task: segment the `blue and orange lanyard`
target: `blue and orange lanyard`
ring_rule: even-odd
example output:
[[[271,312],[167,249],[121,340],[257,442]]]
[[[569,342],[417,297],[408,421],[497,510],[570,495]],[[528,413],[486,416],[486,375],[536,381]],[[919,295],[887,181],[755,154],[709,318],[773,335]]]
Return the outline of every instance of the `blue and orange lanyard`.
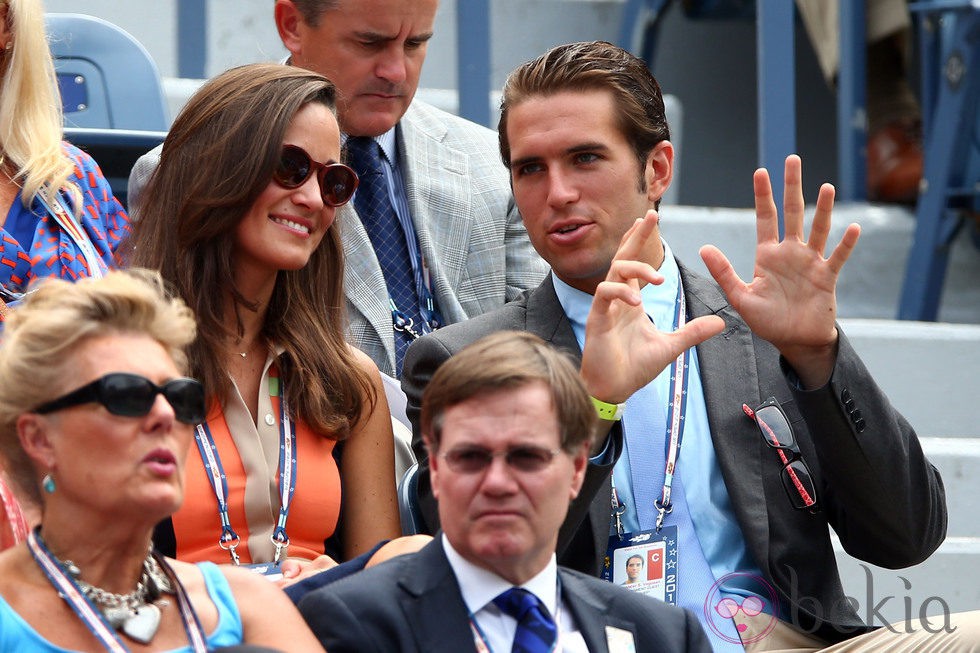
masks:
[[[280,437],[279,456],[279,481],[280,507],[276,526],[271,536],[271,540],[275,546],[274,564],[278,565],[282,557],[283,550],[289,547],[289,539],[286,529],[290,505],[295,492],[297,471],[296,448],[296,437],[289,412],[283,385],[278,376],[270,374],[268,382],[270,397],[279,396],[279,433]],[[195,439],[211,486],[216,498],[221,525],[221,532],[218,543],[221,548],[228,551],[233,565],[239,565],[240,559],[236,550],[242,540],[231,525],[228,507],[228,490],[227,479],[210,429],[206,421],[197,425]]]
[[[118,637],[115,631],[104,616],[81,590],[74,578],[65,572],[61,565],[37,534],[41,527],[38,527],[28,535],[27,544],[30,552],[45,575],[59,594],[106,649],[114,653],[127,653],[129,650]],[[183,624],[194,653],[206,653],[207,648],[205,635],[184,588],[165,562],[158,558],[161,567],[168,576],[177,594],[177,601]]]

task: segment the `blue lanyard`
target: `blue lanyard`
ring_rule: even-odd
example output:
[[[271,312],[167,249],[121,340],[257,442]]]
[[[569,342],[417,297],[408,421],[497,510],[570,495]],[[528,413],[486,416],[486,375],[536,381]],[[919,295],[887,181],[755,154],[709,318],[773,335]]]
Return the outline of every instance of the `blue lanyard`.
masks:
[[[672,364],[670,377],[671,383],[670,387],[671,393],[668,409],[668,420],[665,440],[665,474],[661,498],[656,504],[658,512],[655,530],[660,531],[666,514],[672,511],[671,493],[672,483],[683,439],[687,401],[691,349],[687,348]],[[678,291],[675,307],[675,314],[673,326],[675,332],[686,323],[685,302],[682,285],[678,282]]]
[[[382,166],[385,170],[385,177],[394,187],[388,186],[392,206],[406,241],[406,247],[410,261],[422,324],[416,325],[412,317],[397,307],[393,299],[389,295],[389,302],[394,330],[408,334],[414,339],[439,328],[444,323],[435,305],[428,266],[421,252],[421,246],[409,213],[402,213],[400,200],[405,198],[404,184],[400,177],[400,172],[390,160],[382,147]],[[398,194],[403,195],[400,199],[393,196]]]
[[[271,537],[275,547],[274,565],[279,565],[283,549],[289,547],[289,538],[286,531],[286,525],[290,506],[295,492],[297,469],[296,446],[296,438],[289,414],[285,395],[282,391],[281,380],[277,383],[280,399],[280,422],[279,489],[281,503],[276,527]]]
[[[106,649],[115,653],[126,653],[130,650],[122,643],[105,617],[81,590],[74,579],[62,569],[61,565],[38,536],[39,526],[27,536],[27,544],[31,554],[49,581],[77,615]],[[162,569],[167,573],[175,589],[184,627],[194,652],[207,652],[206,640],[200,624],[183,587],[163,560],[159,560]]]
[[[295,492],[297,469],[295,432],[292,426],[283,386],[278,377],[269,376],[269,396],[280,396],[279,432],[280,436],[279,475],[280,508],[277,523],[271,538],[276,548],[274,564],[278,566],[284,549],[289,547],[289,539],[286,529],[290,505]],[[206,421],[196,426],[195,439],[217,502],[222,531],[218,543],[221,548],[228,551],[234,565],[239,565],[240,559],[236,551],[241,539],[231,525],[227,502],[228,496],[227,478],[210,430]]]
[[[671,500],[672,483],[683,439],[687,401],[687,394],[689,378],[690,347],[673,361],[670,368],[670,400],[667,407],[668,417],[665,436],[665,474],[660,498],[654,503],[657,510],[656,529],[658,533],[661,529],[666,515],[672,512],[673,506]],[[620,499],[613,480],[611,499],[612,518],[618,535],[622,538],[623,530],[621,517],[626,508]],[[686,323],[686,305],[682,284],[678,283],[673,326],[673,330],[676,331]],[[645,474],[645,470],[635,468],[631,464],[630,475],[634,487],[650,481]]]
[[[435,306],[434,297],[431,290],[431,281],[428,268],[421,256],[417,238],[411,238],[411,244],[415,246],[408,247],[419,304],[419,312],[423,322],[417,328],[412,318],[397,307],[392,297],[389,294],[389,304],[392,317],[392,323],[395,330],[409,334],[413,340],[433,331],[442,326],[442,318]]]

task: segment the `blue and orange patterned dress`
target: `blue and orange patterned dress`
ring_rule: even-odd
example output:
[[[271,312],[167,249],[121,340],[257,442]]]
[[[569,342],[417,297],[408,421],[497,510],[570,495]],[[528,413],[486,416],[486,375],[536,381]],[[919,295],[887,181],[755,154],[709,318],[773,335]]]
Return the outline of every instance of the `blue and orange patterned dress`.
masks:
[[[28,208],[23,205],[21,193],[17,193],[0,233],[2,252],[0,256],[0,286],[10,293],[22,293],[29,283],[36,278],[52,276],[74,281],[82,277],[92,276],[86,258],[70,234],[63,229],[38,199]],[[83,205],[80,217],[81,226],[93,244],[95,252],[108,269],[118,267],[115,250],[130,231],[129,219],[94,160],[87,154],[68,143],[63,143],[65,153],[75,165],[75,171],[68,181],[78,186],[82,194]],[[68,196],[62,192],[67,204],[71,206]]]

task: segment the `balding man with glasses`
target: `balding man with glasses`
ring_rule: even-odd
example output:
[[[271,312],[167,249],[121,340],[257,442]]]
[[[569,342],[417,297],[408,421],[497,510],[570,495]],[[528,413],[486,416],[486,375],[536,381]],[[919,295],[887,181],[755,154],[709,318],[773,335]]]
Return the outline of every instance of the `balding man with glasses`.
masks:
[[[432,484],[438,500],[444,532],[418,553],[403,556],[308,594],[298,606],[324,647],[333,653],[500,651],[531,653],[606,651],[610,653],[707,652],[711,649],[694,614],[620,587],[556,565],[555,545],[570,502],[581,490],[597,416],[572,361],[537,337],[526,333],[502,331],[471,345],[441,368],[425,392],[422,422],[431,462]]]

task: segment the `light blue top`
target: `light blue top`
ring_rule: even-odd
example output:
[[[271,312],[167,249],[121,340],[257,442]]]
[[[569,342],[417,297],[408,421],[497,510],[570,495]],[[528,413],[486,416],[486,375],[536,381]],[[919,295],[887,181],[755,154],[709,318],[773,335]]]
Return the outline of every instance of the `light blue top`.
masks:
[[[196,564],[203,575],[209,596],[217,608],[219,616],[217,626],[207,639],[208,649],[222,646],[228,646],[242,643],[243,629],[240,614],[227,581],[216,565],[209,562],[202,562]],[[65,653],[71,650],[52,645],[42,637],[0,596],[0,651],[14,651],[21,650],[39,653]],[[173,649],[167,653],[191,653],[192,648],[188,645],[177,649]]]
[[[749,554],[725,485],[712,443],[697,353],[695,348],[691,353],[687,405],[683,443],[677,462],[677,473],[685,486],[691,518],[703,552],[716,579],[737,570],[762,576]],[[667,243],[663,241],[665,257],[659,271],[665,279],[662,285],[647,284],[640,292],[644,308],[660,331],[672,331],[678,286],[681,282],[678,266]],[[561,281],[552,273],[556,294],[571,324],[580,347],[584,347],[586,321],[594,296],[575,289]],[[629,470],[629,458],[625,450],[614,468],[614,484],[627,509],[622,518],[627,533],[639,530],[635,509],[632,505],[632,483]],[[665,404],[661,408],[666,416],[667,400],[671,396],[669,365],[652,383]],[[650,469],[651,482],[662,483],[664,472],[662,457],[658,469]]]

